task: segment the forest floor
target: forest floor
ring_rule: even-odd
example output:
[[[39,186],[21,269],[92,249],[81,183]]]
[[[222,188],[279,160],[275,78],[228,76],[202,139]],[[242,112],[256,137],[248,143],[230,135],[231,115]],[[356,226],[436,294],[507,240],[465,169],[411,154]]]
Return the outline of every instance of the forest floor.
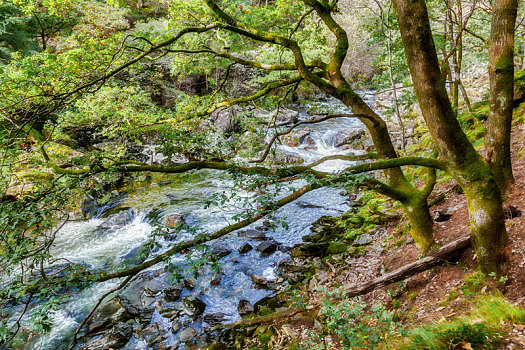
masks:
[[[524,212],[522,215],[507,220],[506,224],[509,238],[507,249],[508,260],[504,283],[498,282],[493,278],[484,275],[481,284],[476,269],[476,261],[473,247],[465,250],[457,263],[446,263],[409,278],[402,282],[375,290],[361,297],[362,301],[369,305],[380,303],[400,316],[402,325],[408,329],[453,320],[472,311],[473,305],[473,298],[492,293],[501,293],[507,301],[525,309],[525,124],[518,124],[513,126],[512,137],[512,156],[515,181],[510,192],[506,198],[505,207],[512,206]],[[399,228],[404,224],[398,220],[392,222],[376,231],[371,242],[361,254],[353,255],[341,262],[328,263],[329,268],[316,272],[309,284],[309,304],[320,304],[327,290],[333,290],[341,286],[356,285],[371,280],[414,261],[420,258],[418,249],[410,236],[399,234]],[[470,234],[468,212],[465,197],[461,192],[455,181],[439,182],[434,191],[434,198],[445,192],[445,199],[430,209],[434,218],[441,211],[454,212],[449,220],[435,223],[435,238],[440,246],[457,239]],[[507,334],[500,349],[525,349],[525,325],[502,321],[501,325]],[[294,320],[287,320],[275,326],[287,333],[292,329],[293,338],[299,339],[299,344],[312,340],[312,334],[319,331],[316,326],[304,326],[297,316]],[[475,292],[470,294],[464,285],[474,286]],[[338,341],[334,339],[331,348],[336,350]],[[275,344],[272,348],[291,348]],[[314,292],[317,286],[325,292]],[[456,347],[460,349],[472,349],[468,347]]]

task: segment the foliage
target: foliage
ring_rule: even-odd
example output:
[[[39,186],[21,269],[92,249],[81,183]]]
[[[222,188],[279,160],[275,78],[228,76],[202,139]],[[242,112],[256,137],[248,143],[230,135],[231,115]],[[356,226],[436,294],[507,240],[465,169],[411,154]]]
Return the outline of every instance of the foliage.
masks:
[[[371,349],[382,348],[389,349],[388,344],[391,339],[399,335],[402,331],[400,325],[393,320],[393,313],[388,312],[385,307],[379,304],[373,305],[369,307],[358,299],[354,300],[344,298],[342,292],[339,290],[334,292],[326,293],[319,316],[322,322],[322,327],[319,331],[311,332],[307,343],[301,346],[301,349],[328,349],[338,343],[346,350],[355,349]]]

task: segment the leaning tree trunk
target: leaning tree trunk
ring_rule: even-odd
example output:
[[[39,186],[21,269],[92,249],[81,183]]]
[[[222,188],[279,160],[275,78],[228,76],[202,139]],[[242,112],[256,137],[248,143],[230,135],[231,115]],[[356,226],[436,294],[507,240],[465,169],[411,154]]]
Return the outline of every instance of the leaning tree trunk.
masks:
[[[511,126],[513,109],[514,49],[514,33],[518,4],[518,0],[494,0],[493,5],[492,26],[489,47],[490,104],[485,140],[486,158],[495,174],[500,188],[503,193],[507,192],[513,180],[510,149]]]
[[[425,0],[393,0],[395,7],[416,94],[424,117],[442,160],[447,163],[447,169],[464,189],[469,207],[470,220],[479,267],[484,272],[501,272],[503,257],[503,248],[506,237],[501,197],[494,175],[489,166],[469,142],[454,113],[446,91],[445,82],[439,68],[438,60],[430,26]]]

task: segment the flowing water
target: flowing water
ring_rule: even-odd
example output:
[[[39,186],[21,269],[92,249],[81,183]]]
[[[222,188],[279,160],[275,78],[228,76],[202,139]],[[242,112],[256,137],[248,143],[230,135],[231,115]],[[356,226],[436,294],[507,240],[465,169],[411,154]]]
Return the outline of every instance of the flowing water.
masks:
[[[65,225],[57,237],[55,246],[52,252],[53,256],[65,258],[74,263],[96,268],[110,269],[121,263],[124,258],[149,240],[153,233],[155,222],[163,222],[164,218],[172,214],[184,214],[189,226],[198,226],[210,233],[235,222],[234,216],[241,210],[242,201],[230,201],[226,206],[205,208],[204,202],[214,194],[229,192],[234,183],[219,171],[203,170],[186,174],[174,175],[169,182],[155,183],[139,191],[121,196],[109,206],[100,209],[95,218],[82,222],[72,222]],[[225,323],[240,319],[237,309],[240,299],[249,300],[252,304],[274,292],[255,288],[251,279],[250,274],[262,275],[270,281],[275,280],[277,263],[287,256],[286,249],[281,249],[264,258],[256,249],[242,255],[237,251],[247,241],[255,247],[259,242],[239,236],[234,232],[216,241],[210,242],[210,246],[222,245],[230,249],[231,253],[220,260],[225,275],[219,285],[213,287],[210,282],[213,271],[205,269],[197,280],[196,288],[191,292],[185,289],[182,296],[192,293],[198,295],[207,305],[205,313],[222,312],[225,316]],[[284,247],[290,247],[302,241],[302,237],[310,232],[311,224],[322,216],[337,216],[350,209],[347,198],[340,195],[337,189],[324,188],[310,192],[298,200],[283,207],[276,213],[276,218],[288,223],[286,228],[281,226],[267,232],[267,236]],[[33,348],[50,349],[63,349],[79,323],[95,304],[100,296],[118,285],[121,281],[108,281],[85,289],[75,295],[57,311],[53,313],[54,325],[50,333],[33,344]],[[315,141],[316,149],[305,149],[304,144],[297,147],[279,146],[285,152],[297,155],[305,159],[305,163],[310,163],[327,155],[351,153],[356,151],[342,151],[334,146],[334,138],[338,131],[364,126],[356,119],[340,118],[308,126],[312,129],[311,136]],[[342,161],[329,161],[316,168],[323,171],[336,171],[353,163]],[[132,338],[125,349],[147,349],[147,345],[140,339]],[[169,262],[184,269],[189,267],[188,261],[182,256],[174,256]],[[339,112],[348,112],[344,107],[333,101],[325,103]],[[161,317],[156,310],[152,320],[162,322],[169,329],[169,320]],[[161,239],[160,252],[175,242]],[[172,345],[178,336],[170,334],[167,342]],[[240,199],[251,197],[250,193],[238,192]],[[177,237],[178,241],[190,238],[191,233]],[[302,185],[301,180],[292,184],[296,188]],[[261,222],[257,222],[247,228],[261,226]],[[159,265],[152,268],[158,270],[164,266]],[[300,118],[308,117],[304,111]]]

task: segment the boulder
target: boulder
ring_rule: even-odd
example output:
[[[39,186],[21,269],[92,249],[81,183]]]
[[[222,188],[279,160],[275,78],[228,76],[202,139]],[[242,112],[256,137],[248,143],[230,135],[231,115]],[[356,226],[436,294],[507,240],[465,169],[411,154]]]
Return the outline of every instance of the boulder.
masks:
[[[300,112],[289,109],[279,109],[279,112],[276,118],[276,124],[279,126],[290,124],[298,122],[299,118],[299,113]],[[270,115],[273,117],[277,111],[275,111]]]
[[[143,274],[138,276],[135,281],[130,284],[127,288],[122,291],[119,295],[121,303],[126,310],[131,314],[135,316],[140,314],[142,308],[144,308],[144,304],[141,298],[146,285],[153,277],[147,274]]]
[[[240,122],[237,116],[237,111],[235,107],[225,108],[218,109],[211,113],[210,119],[218,129],[220,129],[223,133],[228,135],[232,133],[241,131]]]
[[[304,159],[301,157],[297,155],[280,152],[279,151],[275,153],[277,154],[271,156],[270,160],[277,165],[297,164],[301,164],[304,163]]]
[[[184,298],[183,297],[184,311],[190,316],[197,316],[201,314],[205,311],[206,305],[202,300],[194,296],[188,296]]]
[[[246,230],[245,230],[238,232],[238,236],[241,237],[258,240],[266,240],[266,233],[259,230],[252,229],[248,229]]]
[[[145,288],[145,292],[150,295],[154,296],[161,292],[165,286],[164,279],[159,277],[152,280],[146,284]]]
[[[164,291],[164,299],[168,302],[173,302],[179,299],[183,290],[183,289],[182,285],[178,284],[167,287]]]
[[[247,300],[243,300],[240,300],[238,306],[238,311],[240,315],[242,317],[254,312],[254,306]]]
[[[371,235],[367,234],[362,234],[356,239],[355,240],[353,243],[354,246],[363,246],[372,243],[372,239]]]
[[[133,334],[133,325],[128,323],[119,323],[108,332],[100,337],[95,338],[88,342],[79,349],[82,350],[100,350],[115,349],[119,349],[126,345]]]
[[[180,330],[181,326],[181,322],[178,318],[174,318],[172,322],[171,329],[172,333],[175,334]]]
[[[253,248],[249,243],[245,243],[239,250],[240,255],[241,254],[244,254],[252,250]]]
[[[295,147],[302,143],[310,134],[312,130],[313,129],[307,128],[303,128],[301,129],[292,131],[292,132],[288,134],[283,136],[281,140],[283,144],[287,145],[291,147]]]
[[[165,224],[166,226],[175,228],[177,227],[186,220],[186,216],[181,214],[172,214],[168,216],[167,216],[165,220]]]
[[[204,322],[205,322],[211,325],[215,325],[220,323],[224,321],[226,319],[227,315],[223,313],[219,312],[214,313],[206,314],[203,318]]]
[[[255,285],[259,287],[266,287],[268,283],[268,280],[264,277],[260,275],[252,274],[250,276]]]
[[[337,147],[342,147],[340,146],[351,144],[360,139],[366,134],[364,129],[358,128],[353,128],[351,129],[343,130],[337,133],[334,140],[334,146]]]
[[[154,344],[158,343],[166,339],[165,330],[161,322],[155,322],[145,328],[137,334],[141,338],[145,340],[150,346]]]
[[[115,297],[106,303],[100,308],[95,313],[88,325],[88,333],[93,333],[110,328],[114,324],[125,322],[133,317],[124,307],[121,303],[119,297]]]
[[[228,255],[231,253],[231,249],[230,249],[223,245],[215,245],[211,250],[212,253],[219,258],[219,259]]]
[[[189,327],[185,329],[180,333],[179,338],[180,342],[185,343],[190,341],[195,338],[198,334],[198,332],[193,328]]]
[[[98,209],[98,204],[95,198],[89,195],[86,195],[84,199],[81,207],[81,211],[84,217],[84,218],[89,219],[93,218],[97,213]]]
[[[101,229],[105,229],[107,230],[111,229],[115,227],[123,226],[132,222],[134,218],[133,211],[129,210],[122,210],[117,213],[106,218],[102,224],[100,226]]]
[[[274,242],[270,241],[266,241],[261,243],[256,247],[256,251],[257,250],[264,254],[270,254],[276,251],[277,247],[277,244]]]

